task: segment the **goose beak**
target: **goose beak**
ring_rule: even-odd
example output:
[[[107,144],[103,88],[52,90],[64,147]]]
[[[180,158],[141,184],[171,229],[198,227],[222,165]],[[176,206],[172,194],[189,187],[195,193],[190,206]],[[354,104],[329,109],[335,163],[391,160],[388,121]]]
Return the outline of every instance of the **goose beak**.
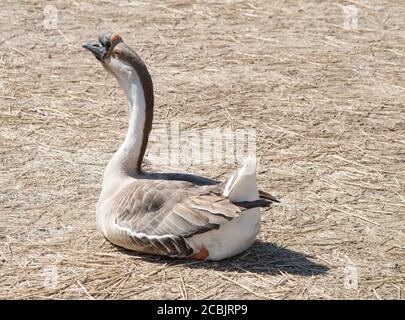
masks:
[[[91,40],[87,41],[81,46],[84,48],[88,50],[93,53],[95,57],[99,60],[102,60],[104,57],[106,52],[106,48],[101,44],[97,41]]]

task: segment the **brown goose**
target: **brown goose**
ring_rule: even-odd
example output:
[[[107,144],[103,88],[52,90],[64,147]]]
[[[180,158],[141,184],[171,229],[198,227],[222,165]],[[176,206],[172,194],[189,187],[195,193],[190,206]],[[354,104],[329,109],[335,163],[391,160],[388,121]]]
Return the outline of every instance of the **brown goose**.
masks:
[[[143,171],[141,167],[152,125],[154,101],[152,80],[146,66],[137,54],[123,42],[118,34],[104,33],[99,36],[99,41],[86,41],[83,46],[94,54],[108,72],[115,76],[127,96],[129,105],[129,126],[125,140],[109,162],[104,173],[102,190],[97,207],[97,226],[106,238],[114,244],[131,250],[153,254],[199,260],[219,260],[233,256],[247,249],[254,241],[260,229],[260,216],[259,207],[267,207],[276,199],[269,194],[258,190],[256,184],[256,159],[252,156],[248,157],[242,167],[226,182],[222,183],[198,176],[178,173],[152,173]]]

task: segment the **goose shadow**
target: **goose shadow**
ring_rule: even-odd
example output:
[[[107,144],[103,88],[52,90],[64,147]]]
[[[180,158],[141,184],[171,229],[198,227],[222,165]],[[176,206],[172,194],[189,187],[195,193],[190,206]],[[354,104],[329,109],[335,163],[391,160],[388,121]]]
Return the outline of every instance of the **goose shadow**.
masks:
[[[115,248],[127,255],[141,257],[146,261],[159,264],[165,264],[172,266],[182,266],[194,269],[207,269],[219,271],[243,273],[252,273],[274,275],[285,273],[303,276],[312,276],[325,274],[330,269],[323,265],[315,262],[311,256],[292,250],[283,247],[273,243],[269,243],[257,240],[249,249],[242,253],[231,258],[220,261],[213,261],[201,262],[156,256],[131,251],[118,247]]]

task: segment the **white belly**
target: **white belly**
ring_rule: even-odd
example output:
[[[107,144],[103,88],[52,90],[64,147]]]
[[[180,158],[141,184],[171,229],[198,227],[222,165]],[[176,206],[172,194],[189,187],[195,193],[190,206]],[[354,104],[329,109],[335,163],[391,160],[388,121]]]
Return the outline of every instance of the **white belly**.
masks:
[[[228,223],[224,224],[218,229],[207,232],[202,234],[198,234],[190,238],[187,242],[196,252],[203,248],[207,250],[209,254],[206,260],[220,260],[234,256],[242,252],[251,246],[260,230],[261,219],[259,209],[257,208],[253,208],[246,211]]]

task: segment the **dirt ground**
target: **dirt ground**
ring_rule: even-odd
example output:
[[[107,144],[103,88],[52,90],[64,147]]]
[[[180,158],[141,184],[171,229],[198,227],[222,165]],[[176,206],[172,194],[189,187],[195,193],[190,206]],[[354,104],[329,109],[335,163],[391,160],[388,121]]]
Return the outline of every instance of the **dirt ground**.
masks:
[[[140,1],[102,1],[98,3],[62,0],[45,2],[1,0],[0,19],[0,298],[43,298],[218,299],[405,299],[405,86],[405,3],[391,0],[321,1]],[[81,45],[86,39],[95,39],[101,30],[117,32],[145,60],[153,77],[155,89],[155,125],[179,121],[182,128],[256,129],[257,156],[261,159],[258,180],[259,187],[277,196],[282,202],[263,212],[261,232],[256,243],[242,255],[220,262],[201,263],[130,254],[107,243],[95,227],[95,208],[101,186],[102,173],[109,159],[125,136],[127,124],[127,102],[116,82]],[[225,180],[240,164],[200,165],[191,163],[175,169]]]

